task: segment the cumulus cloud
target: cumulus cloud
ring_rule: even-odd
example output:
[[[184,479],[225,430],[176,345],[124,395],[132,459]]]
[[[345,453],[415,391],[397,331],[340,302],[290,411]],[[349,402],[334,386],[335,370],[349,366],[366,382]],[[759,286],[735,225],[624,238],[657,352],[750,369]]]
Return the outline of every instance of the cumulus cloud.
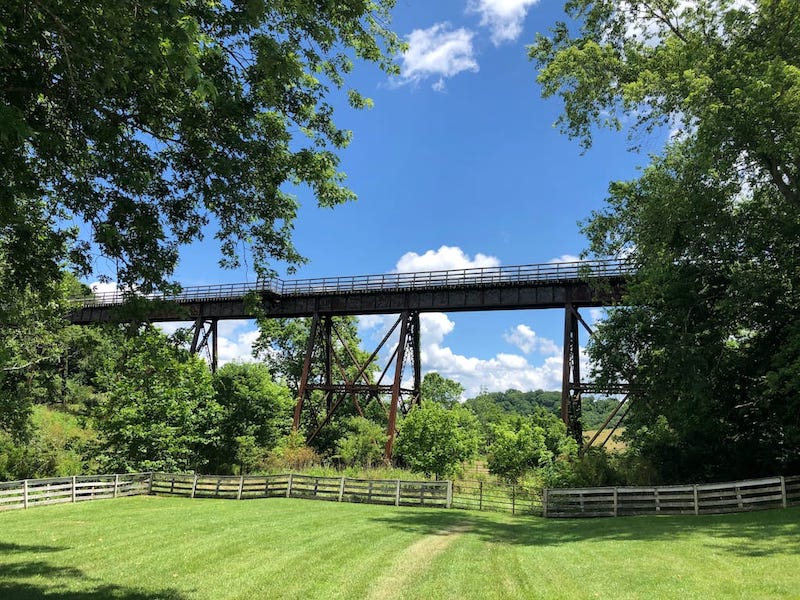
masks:
[[[228,362],[237,361],[245,362],[254,360],[252,356],[252,346],[260,333],[252,320],[220,320],[218,324],[217,331],[218,339],[217,343],[218,355],[218,361],[220,366]],[[175,333],[176,329],[192,327],[193,322],[166,322],[157,324],[158,328],[168,335]],[[208,356],[203,351],[200,356]]]
[[[433,76],[437,79],[432,88],[437,91],[445,91],[445,79],[466,71],[478,72],[479,66],[474,54],[473,41],[474,33],[465,28],[453,29],[449,23],[438,23],[427,29],[416,29],[407,36],[408,49],[402,57],[401,72],[402,83],[418,83]]]
[[[534,352],[547,356],[558,356],[561,351],[558,345],[552,340],[538,336],[531,328],[523,324],[519,324],[511,330],[506,332],[503,336],[504,340],[520,349],[525,354],[530,354]]]
[[[562,362],[561,357],[548,357],[542,364],[533,365],[523,356],[512,354],[500,353],[489,359],[469,357],[455,353],[451,348],[436,344],[423,344],[421,355],[424,371],[438,371],[442,376],[458,381],[465,389],[465,397],[476,397],[482,390],[493,391],[503,391],[508,389],[531,390],[541,389],[554,390],[561,388]]]
[[[437,250],[429,250],[422,254],[414,252],[409,252],[403,255],[396,264],[395,271],[400,273],[459,269],[495,267],[500,265],[500,260],[496,257],[486,255],[479,253],[471,259],[461,248],[443,245]]]
[[[220,321],[218,325],[218,359],[220,365],[233,361],[253,361],[252,352],[252,346],[260,334],[252,321]]]
[[[88,285],[93,294],[98,294],[115,293],[121,290],[120,289],[117,283],[112,281],[108,282],[102,282],[98,281]]]
[[[569,254],[565,254],[555,258],[549,260],[548,263],[556,264],[565,263],[572,263],[581,261],[580,257],[573,255]]]
[[[480,24],[489,28],[492,42],[497,46],[503,43],[514,41],[520,36],[527,13],[530,7],[537,4],[539,0],[470,0],[467,8],[468,12],[480,14],[481,19]]]

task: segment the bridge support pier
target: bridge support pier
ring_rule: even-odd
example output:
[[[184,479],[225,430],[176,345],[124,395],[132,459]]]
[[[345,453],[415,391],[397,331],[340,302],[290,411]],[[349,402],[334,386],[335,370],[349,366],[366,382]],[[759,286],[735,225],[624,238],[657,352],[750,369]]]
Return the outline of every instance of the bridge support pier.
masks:
[[[313,441],[331,420],[348,398],[352,401],[351,409],[363,417],[365,407],[372,401],[378,402],[387,418],[387,440],[384,451],[384,459],[391,460],[396,429],[398,411],[404,414],[420,401],[421,373],[420,362],[419,313],[414,311],[402,312],[377,347],[365,361],[359,360],[342,340],[333,315],[315,313],[312,319],[293,418],[293,430],[299,430],[304,412],[310,415],[308,442]],[[381,369],[377,360],[381,351],[399,327],[399,335],[397,343],[385,367]],[[410,362],[412,370],[411,381],[404,380],[404,366]],[[392,383],[383,383],[390,378]]]
[[[192,353],[199,353],[206,349],[208,354],[212,373],[215,373],[218,367],[218,323],[219,319],[215,318],[198,317],[195,321],[192,327],[193,335],[190,349]]]

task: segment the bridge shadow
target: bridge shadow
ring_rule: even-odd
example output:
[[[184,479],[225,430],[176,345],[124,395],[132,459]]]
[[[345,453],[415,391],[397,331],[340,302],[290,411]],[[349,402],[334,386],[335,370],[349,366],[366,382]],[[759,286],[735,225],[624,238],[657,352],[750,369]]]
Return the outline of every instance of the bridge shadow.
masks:
[[[47,560],[20,560],[14,556],[29,553],[39,558],[50,553],[54,553],[70,549],[65,546],[25,545],[2,542],[0,546],[0,599],[27,600],[149,600],[155,598],[166,600],[184,600],[189,597],[173,589],[144,589],[101,583],[77,568],[55,564]],[[78,591],[71,591],[64,589],[69,586],[82,588]]]
[[[679,541],[691,538],[698,539],[708,548],[742,557],[758,557],[776,555],[800,555],[800,507],[794,508],[724,515],[653,516],[585,519],[548,519],[525,516],[516,517],[495,515],[473,511],[455,510],[437,512],[427,511],[403,510],[373,519],[383,523],[388,527],[429,535],[439,535],[455,528],[467,528],[467,534],[489,542],[525,546],[553,546],[592,541]]]

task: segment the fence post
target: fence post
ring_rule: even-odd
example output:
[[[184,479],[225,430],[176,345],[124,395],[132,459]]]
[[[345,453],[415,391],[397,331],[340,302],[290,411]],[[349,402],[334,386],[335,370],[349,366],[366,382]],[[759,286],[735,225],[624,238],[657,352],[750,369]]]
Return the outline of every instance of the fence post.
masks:
[[[291,496],[293,480],[293,474],[290,473],[288,477],[286,496],[288,498]]]
[[[23,482],[23,508],[27,509],[28,507],[28,481],[26,478]]]
[[[76,502],[76,476],[72,476],[71,481],[72,486],[71,491],[71,502],[74,503]]]
[[[450,509],[452,505],[453,489],[453,484],[452,480],[448,480],[447,483],[447,493],[446,508]]]
[[[118,497],[119,479],[119,474],[115,474],[114,479],[113,499]]]
[[[479,483],[479,511],[482,510],[483,494],[483,483],[482,479]]]
[[[614,517],[618,517],[618,488],[614,486],[613,493],[613,507]]]
[[[154,477],[154,473],[152,470],[149,474],[148,483],[147,493],[148,495],[152,495],[153,483]]]
[[[196,490],[198,481],[198,476],[195,472],[193,479],[193,483],[190,498],[194,499],[196,494]]]
[[[342,476],[340,481],[340,485],[338,498],[338,502],[342,502],[343,500],[344,491],[345,487],[345,478],[346,477]]]
[[[782,507],[786,509],[788,504],[787,500],[787,496],[785,480],[785,476],[780,476],[780,480],[782,500]]]
[[[693,487],[694,509],[695,515],[699,515],[699,503],[698,490],[698,486],[696,483]]]
[[[542,502],[543,500],[543,517],[547,519],[548,513],[548,492],[549,492],[548,488],[544,488],[543,491]]]
[[[243,474],[240,478],[239,486],[237,496],[237,500],[241,500],[243,489],[244,478]]]
[[[401,484],[399,479],[397,479],[396,482],[395,506],[399,506],[400,502],[400,496]]]
[[[516,489],[516,485],[512,483],[512,515],[515,515],[515,509]]]

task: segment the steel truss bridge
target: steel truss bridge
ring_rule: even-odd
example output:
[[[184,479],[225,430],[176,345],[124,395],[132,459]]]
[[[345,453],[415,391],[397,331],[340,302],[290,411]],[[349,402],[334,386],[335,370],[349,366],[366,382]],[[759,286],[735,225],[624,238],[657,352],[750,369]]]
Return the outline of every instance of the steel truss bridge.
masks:
[[[385,456],[391,459],[398,410],[405,413],[420,401],[421,370],[419,317],[420,313],[561,308],[565,311],[561,415],[570,432],[582,447],[581,398],[582,393],[628,394],[625,384],[604,388],[581,381],[579,357],[579,334],[582,327],[591,335],[592,331],[579,312],[579,308],[610,306],[620,301],[626,282],[634,267],[625,260],[603,260],[420,272],[289,280],[271,279],[254,283],[183,287],[180,293],[147,295],[122,292],[103,293],[76,300],[69,318],[74,325],[131,320],[128,299],[148,299],[147,321],[193,321],[192,352],[208,347],[212,369],[217,368],[217,329],[219,320],[252,319],[257,315],[263,318],[312,318],[311,327],[294,415],[294,425],[297,429],[311,393],[316,391],[324,396],[324,414],[314,414],[311,439],[317,436],[347,398],[351,399],[357,411],[362,414],[362,403],[377,399],[387,412],[389,425]],[[334,316],[399,315],[392,327],[365,363],[359,363],[354,356],[338,356],[336,340],[341,337],[336,327]],[[368,374],[376,368],[379,353],[399,327],[399,340],[377,383]],[[413,374],[408,385],[403,375],[405,363],[410,363]],[[344,364],[357,364],[356,376],[346,374]],[[320,358],[324,368],[318,374],[312,366]],[[627,398],[626,394],[609,421],[619,412]],[[388,398],[388,409],[381,398]]]

